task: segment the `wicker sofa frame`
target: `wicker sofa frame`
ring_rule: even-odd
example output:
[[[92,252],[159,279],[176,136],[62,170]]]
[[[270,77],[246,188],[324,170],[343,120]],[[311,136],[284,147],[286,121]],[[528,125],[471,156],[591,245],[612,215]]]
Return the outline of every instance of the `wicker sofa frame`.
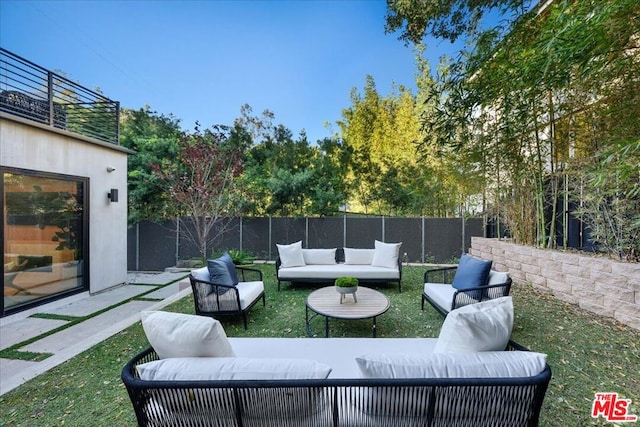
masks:
[[[297,278],[293,279],[281,278],[280,274],[279,274],[282,263],[280,257],[277,257],[275,265],[276,275],[278,282],[278,291],[280,290],[281,282],[300,283],[315,283],[324,285],[333,284],[338,277],[329,279],[327,278],[311,277]],[[400,258],[398,260],[398,270],[399,274],[398,279],[380,278],[366,278],[358,277],[357,273],[346,273],[341,275],[346,275],[356,277],[360,284],[369,283],[369,284],[392,283],[398,283],[399,292],[402,292],[401,282],[402,280],[402,262]],[[344,248],[337,248],[335,258],[337,264],[343,264],[345,261]]]
[[[247,329],[248,315],[249,310],[261,299],[264,307],[266,304],[264,290],[247,304],[243,308],[241,302],[241,291],[238,287],[215,283],[195,278],[193,275],[189,275],[190,284],[192,288],[195,308],[195,314],[217,318],[221,316],[242,316],[245,330]],[[257,269],[245,267],[236,267],[236,271],[238,275],[239,282],[263,281],[262,272]]]
[[[452,310],[460,307],[479,302],[471,296],[476,292],[481,292],[483,296],[482,301],[486,300],[493,299],[509,295],[512,283],[512,279],[509,276],[505,282],[481,287],[469,288],[454,292],[449,310],[442,307],[431,298],[427,293],[423,292],[421,303],[421,309],[424,310],[425,301],[427,302],[444,317]],[[424,283],[429,283],[452,284],[458,266],[449,266],[426,270],[424,274]]]
[[[159,359],[154,350],[149,347],[129,361],[122,370],[121,378],[127,389],[139,426],[276,426],[280,427],[297,426],[457,426],[528,427],[537,426],[543,401],[551,376],[551,368],[547,365],[539,375],[524,378],[386,379],[359,378],[349,379],[195,381],[143,381],[136,374],[136,365]],[[514,342],[510,342],[507,350],[528,350]],[[158,402],[171,402],[170,407],[158,405]]]

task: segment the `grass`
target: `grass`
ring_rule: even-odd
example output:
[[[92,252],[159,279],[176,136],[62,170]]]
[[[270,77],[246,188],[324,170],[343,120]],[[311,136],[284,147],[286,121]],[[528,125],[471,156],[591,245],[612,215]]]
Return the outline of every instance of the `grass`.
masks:
[[[569,426],[610,425],[601,418],[594,421],[590,415],[594,392],[616,392],[633,401],[630,413],[640,415],[640,332],[612,320],[587,312],[528,286],[520,285],[512,287],[516,316],[512,338],[532,350],[548,354],[553,376],[543,407],[540,426]],[[68,361],[0,397],[0,426],[133,426],[137,423],[126,390],[120,380],[121,369],[130,358],[148,345],[141,327],[138,323]],[[249,315],[249,327],[245,332],[241,318],[223,318],[222,322],[228,336],[305,337],[305,297],[314,287],[284,285],[281,291],[277,291],[273,265],[262,265],[267,295],[267,307],[257,304]],[[428,304],[424,311],[420,310],[421,281],[425,267],[405,267],[403,271],[403,293],[398,293],[397,284],[379,287],[390,299],[392,308],[377,321],[378,337],[437,337],[443,320]],[[331,321],[331,336],[367,337],[371,335],[371,320],[345,322]],[[193,313],[193,304],[191,295],[167,307],[168,311]],[[319,317],[312,330],[323,333],[323,326]]]

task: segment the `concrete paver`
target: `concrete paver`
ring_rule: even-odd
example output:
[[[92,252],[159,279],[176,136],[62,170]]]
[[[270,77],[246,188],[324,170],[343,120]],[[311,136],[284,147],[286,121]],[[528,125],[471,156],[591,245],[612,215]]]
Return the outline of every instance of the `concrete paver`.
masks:
[[[29,317],[19,322],[17,322],[10,327],[2,328],[0,336],[0,350],[5,349],[13,345],[33,338],[46,332],[50,331],[63,325],[69,322],[64,320],[46,319]]]
[[[120,302],[157,288],[154,286],[130,285],[124,285],[109,291],[90,296],[67,305],[65,305],[53,310],[47,311],[50,314],[83,317],[90,315]]]
[[[131,301],[80,323],[71,328],[68,328],[37,341],[19,349],[19,350],[40,353],[58,353],[80,341],[87,339],[92,336],[106,325],[111,325],[123,319],[140,313],[156,303],[153,301]]]
[[[133,284],[149,284],[164,285],[180,279],[188,275],[190,273],[187,271],[167,271],[165,272],[154,273],[138,272],[130,272],[128,275],[128,283]]]

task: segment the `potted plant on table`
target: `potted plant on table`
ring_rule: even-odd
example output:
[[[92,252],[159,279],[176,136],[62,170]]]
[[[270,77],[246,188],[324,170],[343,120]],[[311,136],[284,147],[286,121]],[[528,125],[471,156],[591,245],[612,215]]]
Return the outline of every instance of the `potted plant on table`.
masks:
[[[358,279],[353,277],[339,277],[334,281],[336,291],[340,294],[340,304],[344,298],[345,294],[352,294],[355,302],[357,302],[356,295],[357,290],[358,286]]]

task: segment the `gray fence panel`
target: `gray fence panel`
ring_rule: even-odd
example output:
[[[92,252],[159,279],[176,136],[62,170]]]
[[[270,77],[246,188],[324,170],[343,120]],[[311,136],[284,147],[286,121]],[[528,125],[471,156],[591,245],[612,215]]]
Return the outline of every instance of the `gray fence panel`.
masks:
[[[166,221],[162,223],[145,222],[139,223],[139,254],[140,252],[139,267],[139,271],[162,271],[168,266],[173,266],[176,264],[175,253],[176,244],[175,223],[171,221]]]
[[[270,218],[251,218],[242,218],[242,248],[243,250],[251,253],[259,259],[269,260],[273,258],[274,248],[270,245],[275,245],[275,242],[271,243],[270,241],[269,228]]]
[[[304,218],[271,218],[272,229],[272,254],[274,258],[277,258],[277,250],[275,246],[277,244],[290,244],[302,240],[302,248],[308,248],[305,235],[306,221]]]
[[[134,225],[127,228],[127,267],[128,271],[137,271],[138,269],[137,260],[138,246],[137,225]]]
[[[407,253],[407,260],[411,262],[420,262],[422,254],[422,241],[420,237],[422,234],[422,222],[421,218],[385,218],[385,241],[390,243],[399,242],[403,242],[399,252],[402,259],[404,253]]]
[[[462,226],[460,218],[425,218],[425,262],[445,263],[454,258],[459,258],[462,252]]]
[[[346,227],[346,247],[355,248],[374,248],[374,241],[377,240],[383,241],[382,230],[382,222],[381,217],[369,218],[349,218],[348,216]]]
[[[308,221],[308,248],[339,248],[343,246],[344,238],[344,217],[332,217],[330,218],[310,218]]]
[[[470,218],[465,221],[464,236],[464,252],[468,252],[471,246],[471,237],[483,236],[484,228],[484,222],[482,218]]]

